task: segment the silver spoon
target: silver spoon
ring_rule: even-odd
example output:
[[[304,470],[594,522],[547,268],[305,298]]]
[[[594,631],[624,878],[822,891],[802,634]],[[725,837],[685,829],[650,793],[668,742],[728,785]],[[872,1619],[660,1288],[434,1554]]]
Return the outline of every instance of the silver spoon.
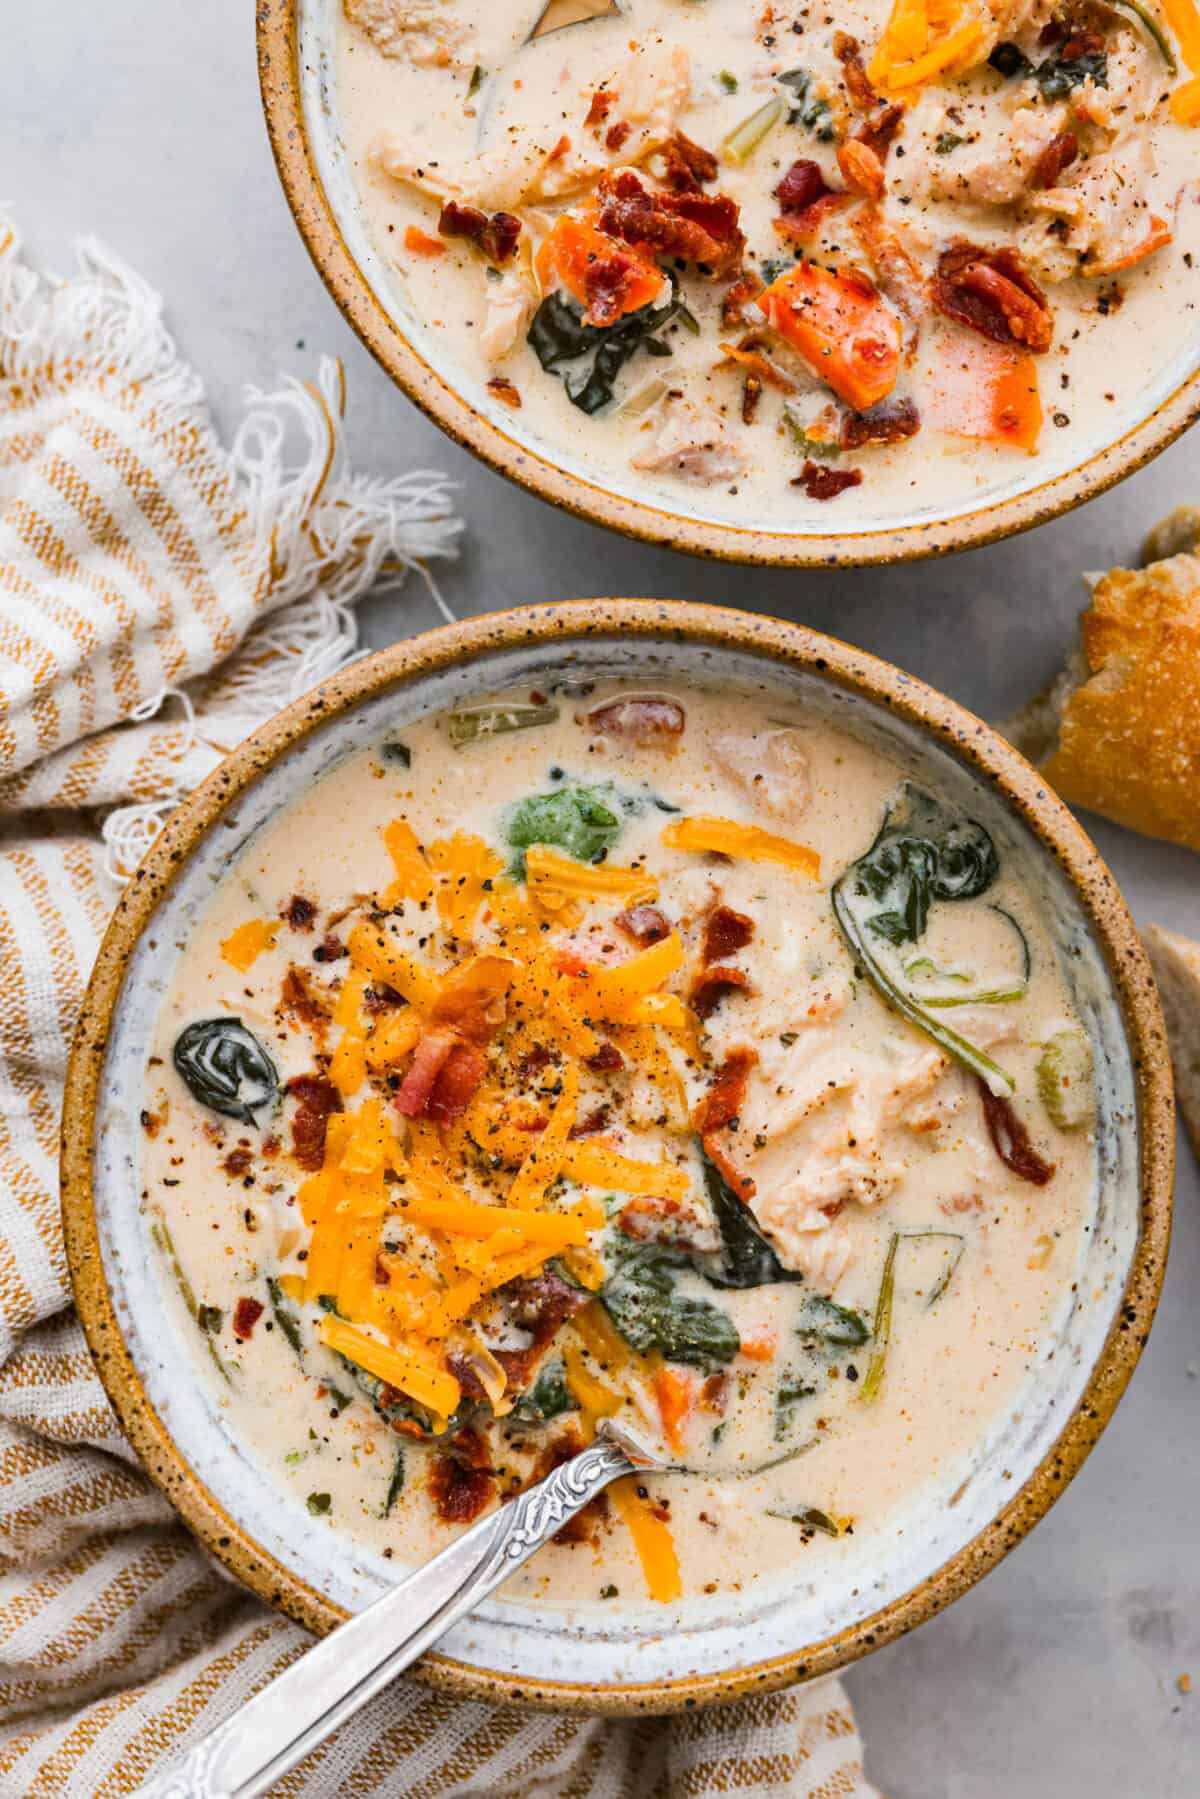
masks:
[[[596,1441],[517,1498],[477,1522],[457,1540],[352,1619],[337,1628],[195,1746],[171,1770],[140,1789],[141,1799],[253,1799],[266,1791],[462,1619],[614,1479],[639,1471],[670,1472],[672,1467],[606,1420]]]

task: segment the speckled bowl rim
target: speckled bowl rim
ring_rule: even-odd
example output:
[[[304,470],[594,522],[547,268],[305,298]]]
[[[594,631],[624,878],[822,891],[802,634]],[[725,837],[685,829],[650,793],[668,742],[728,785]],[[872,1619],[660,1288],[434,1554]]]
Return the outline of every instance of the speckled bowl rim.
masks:
[[[728,1700],[832,1672],[935,1615],[999,1562],[1049,1508],[1087,1458],[1133,1372],[1154,1316],[1169,1242],[1175,1137],[1169,1053],[1155,984],[1134,924],[1106,864],[1071,814],[1018,752],[967,710],[893,666],[825,635],[785,621],[685,602],[622,599],[521,607],[434,630],[355,663],[276,716],[239,747],[171,817],[123,892],[100,949],[71,1053],[65,1092],[61,1184],[67,1251],[75,1298],[97,1368],[127,1435],[150,1475],[194,1532],[233,1574],[266,1600],[314,1632],[325,1633],[347,1615],[267,1553],[235,1523],[180,1454],[148,1397],[119,1327],[101,1260],[91,1178],[101,1079],[113,1013],[133,951],[188,857],[248,787],[309,733],[389,688],[499,652],[570,639],[639,637],[748,651],[865,697],[920,728],[998,791],[1065,873],[1093,929],[1119,998],[1137,1095],[1140,1143],[1138,1236],[1119,1311],[1082,1396],[1048,1454],[989,1525],[919,1585],[857,1625],[793,1652],[735,1670],[644,1685],[602,1685],[523,1679],[431,1653],[413,1672],[433,1685],[472,1698],[591,1712],[660,1712]]]
[[[1108,489],[1155,457],[1200,416],[1200,366],[1140,422],[1075,467],[1010,496],[948,517],[867,531],[775,532],[683,516],[666,505],[614,494],[600,484],[569,473],[486,418],[432,368],[381,303],[346,242],[316,165],[304,115],[295,0],[260,0],[256,10],[260,85],[267,129],[287,201],[319,275],[356,335],[407,395],[456,442],[517,485],[572,514],[645,542],[717,560],[786,567],[836,567],[890,564],[979,547],[1046,522]]]

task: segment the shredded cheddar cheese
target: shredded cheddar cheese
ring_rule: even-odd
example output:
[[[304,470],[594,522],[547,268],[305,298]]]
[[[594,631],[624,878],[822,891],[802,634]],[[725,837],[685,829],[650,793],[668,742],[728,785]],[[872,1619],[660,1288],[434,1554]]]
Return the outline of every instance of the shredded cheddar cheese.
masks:
[[[743,860],[777,863],[794,869],[815,879],[820,876],[820,856],[812,848],[754,826],[742,824],[732,820],[706,816],[692,816],[670,824],[662,831],[662,841],[668,847],[683,851],[716,853]]]
[[[442,1419],[450,1418],[457,1405],[461,1391],[458,1380],[433,1366],[413,1352],[380,1342],[369,1334],[335,1317],[329,1316],[321,1321],[318,1337],[325,1346],[345,1356],[367,1372],[407,1395]]]
[[[248,971],[260,955],[273,947],[280,925],[278,921],[249,920],[237,927],[220,945],[221,958],[241,972]]]

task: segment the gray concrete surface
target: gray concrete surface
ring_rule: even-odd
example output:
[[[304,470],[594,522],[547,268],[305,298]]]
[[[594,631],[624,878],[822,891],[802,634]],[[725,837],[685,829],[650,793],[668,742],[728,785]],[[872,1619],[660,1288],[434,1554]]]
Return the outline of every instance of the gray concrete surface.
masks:
[[[1145,526],[1175,503],[1200,500],[1200,436],[1185,440],[1116,491],[1024,538],[928,566],[845,573],[764,573],[710,565],[632,544],[560,515],[471,462],[410,406],[360,348],[327,297],[292,226],[269,155],[257,97],[251,0],[126,0],[102,8],[86,0],[5,0],[0,9],[0,190],[39,257],[63,264],[75,234],[96,232],[162,290],[182,349],[206,379],[221,422],[235,420],[244,382],[269,383],[280,370],[309,374],[319,350],[335,350],[347,363],[352,453],[358,465],[383,472],[414,466],[448,469],[458,480],[470,531],[462,561],[439,576],[460,615],[519,601],[599,594],[693,597],[770,612],[825,629],[904,665],[986,716],[1002,716],[1060,661],[1080,600],[1078,570],[1132,557]],[[1162,1309],[1149,1348],[1116,1419],[1080,1477],[1025,1545],[948,1613],[854,1670],[849,1679],[876,1777],[892,1799],[1186,1799],[1200,1792],[1200,1186],[1187,1148],[1181,1150],[1174,1246]],[[1199,862],[1192,856],[1087,819],[1138,916],[1200,933]],[[370,604],[364,617],[373,645],[435,623],[431,603],[414,582],[404,594]],[[1176,1684],[1189,1671],[1199,1690],[1186,1698]]]

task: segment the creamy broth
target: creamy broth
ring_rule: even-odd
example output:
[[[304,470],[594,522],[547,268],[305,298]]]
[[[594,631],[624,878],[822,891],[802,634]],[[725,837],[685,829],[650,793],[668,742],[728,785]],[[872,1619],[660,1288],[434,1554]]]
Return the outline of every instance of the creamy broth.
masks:
[[[1172,77],[1145,26],[1115,8],[966,0],[950,13],[978,23],[967,69],[911,84],[891,55],[888,0],[844,0],[831,12],[710,0],[637,0],[527,42],[539,7],[463,0],[436,8],[410,0],[348,0],[338,37],[336,94],[342,136],[372,238],[417,317],[463,376],[472,398],[592,473],[725,520],[809,524],[943,507],[1019,479],[1033,453],[1058,469],[1126,426],[1135,403],[1194,330],[1199,245],[1194,132],[1171,116]],[[710,234],[689,247],[659,205],[691,207]],[[667,236],[657,260],[639,250],[631,205]],[[617,371],[594,358],[600,325],[643,347],[611,351]],[[477,241],[440,234],[462,226],[473,207]],[[833,305],[843,320],[828,334],[822,321]]]
[[[574,1541],[549,1546],[505,1591],[555,1604],[666,1596],[675,1557],[684,1594],[740,1591],[803,1556],[811,1566],[887,1523],[927,1483],[969,1466],[993,1423],[1012,1406],[1069,1302],[1095,1179],[1091,1075],[1080,1025],[1036,900],[985,832],[876,747],[777,701],[689,688],[650,697],[604,687],[518,695],[405,728],[402,739],[348,759],[256,835],[219,886],[181,956],[158,1022],[143,1111],[143,1201],[229,1432],[332,1528],[412,1564],[580,1442],[606,1412],[695,1473],[652,1479],[585,1518]],[[392,1386],[379,1352],[405,1357],[410,1388]],[[504,1215],[463,1228],[463,1200]],[[554,1249],[525,1240],[521,1223],[559,1235]]]

